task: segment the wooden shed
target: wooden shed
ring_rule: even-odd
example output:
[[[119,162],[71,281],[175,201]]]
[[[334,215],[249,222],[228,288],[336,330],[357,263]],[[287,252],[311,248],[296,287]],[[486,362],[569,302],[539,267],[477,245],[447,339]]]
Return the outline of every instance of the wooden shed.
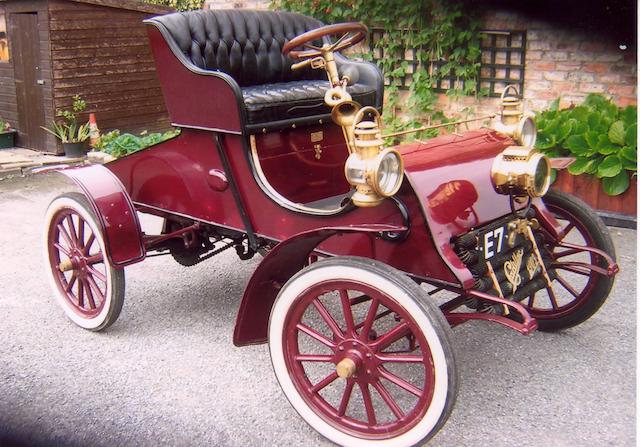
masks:
[[[40,126],[49,126],[57,111],[71,106],[73,96],[79,94],[87,103],[86,113],[95,112],[100,130],[117,129],[124,131],[159,130],[170,128],[170,124],[158,82],[143,20],[148,17],[173,12],[171,8],[146,4],[133,0],[0,0],[0,116],[18,130],[17,146],[60,153],[60,146],[54,137],[43,130]]]

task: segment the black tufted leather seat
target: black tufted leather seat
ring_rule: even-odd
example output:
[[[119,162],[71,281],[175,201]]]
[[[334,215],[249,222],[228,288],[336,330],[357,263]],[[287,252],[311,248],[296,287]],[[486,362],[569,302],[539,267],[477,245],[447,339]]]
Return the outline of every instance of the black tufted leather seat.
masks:
[[[232,76],[241,89],[247,124],[252,125],[288,121],[303,118],[317,119],[328,115],[331,111],[323,102],[324,95],[329,86],[324,70],[306,69],[291,71],[292,60],[282,54],[281,50],[285,43],[294,37],[323,24],[310,17],[288,12],[237,10],[201,10],[166,15],[153,19],[165,26],[173,40],[170,44],[176,46],[190,63],[201,69],[224,72]],[[350,73],[355,70],[357,81],[347,89],[360,104],[382,107],[382,77],[373,64],[351,62],[340,55],[336,55],[340,73],[349,67]]]

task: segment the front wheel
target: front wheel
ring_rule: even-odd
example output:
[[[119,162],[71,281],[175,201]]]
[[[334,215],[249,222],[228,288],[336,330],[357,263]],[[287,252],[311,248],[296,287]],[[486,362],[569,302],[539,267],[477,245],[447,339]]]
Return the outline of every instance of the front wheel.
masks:
[[[281,290],[272,309],[269,327],[269,347],[275,374],[285,394],[295,409],[312,427],[337,444],[347,446],[361,445],[406,447],[421,444],[435,434],[447,420],[457,396],[457,373],[449,336],[450,328],[439,309],[430,301],[422,289],[402,273],[376,261],[352,257],[339,257],[313,263],[291,278]]]
[[[124,270],[113,268],[106,255],[106,245],[95,214],[87,200],[82,194],[68,193],[57,197],[51,203],[46,211],[44,241],[47,266],[46,270],[56,298],[67,316],[75,323],[86,330],[99,331],[106,328],[116,321],[123,306],[125,285]]]
[[[553,282],[551,287],[531,295],[523,303],[531,315],[537,320],[539,331],[555,331],[575,326],[585,321],[598,311],[607,298],[614,282],[614,278],[587,267],[591,265],[604,269],[608,265],[602,257],[583,249],[589,247],[604,251],[615,261],[615,248],[607,229],[601,218],[586,204],[577,198],[563,192],[551,190],[543,198],[544,205],[551,211],[562,226],[562,233],[559,240],[549,240],[543,248],[552,260],[551,271]],[[564,242],[572,243],[572,248],[558,246]]]

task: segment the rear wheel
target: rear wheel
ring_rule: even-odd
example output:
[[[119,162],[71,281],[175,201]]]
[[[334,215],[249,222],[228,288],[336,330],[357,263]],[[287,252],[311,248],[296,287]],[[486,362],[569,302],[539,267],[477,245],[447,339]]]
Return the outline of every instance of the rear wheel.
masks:
[[[94,331],[99,331],[106,328],[116,321],[123,306],[125,286],[124,269],[114,269],[106,256],[106,245],[95,214],[84,195],[77,193],[69,193],[56,197],[48,207],[45,219],[45,235],[44,239],[47,264],[47,273],[57,300],[68,317],[80,327]]]
[[[424,442],[436,433],[449,417],[457,394],[457,375],[449,334],[450,328],[439,309],[430,301],[422,289],[402,273],[376,261],[351,257],[341,257],[315,262],[290,279],[280,291],[271,313],[269,329],[270,351],[275,374],[285,394],[295,409],[312,427],[331,440],[341,445],[412,446]]]
[[[550,190],[543,198],[546,208],[552,212],[563,228],[561,237],[557,240],[550,241],[544,246],[552,260],[552,287],[538,292],[522,302],[529,312],[538,322],[538,329],[545,331],[553,331],[575,326],[587,320],[602,306],[610,292],[614,278],[587,267],[591,265],[605,269],[608,263],[600,256],[582,249],[582,247],[593,247],[605,252],[615,260],[615,248],[605,225],[599,216],[595,214],[587,204],[573,196],[559,191]],[[567,242],[578,247],[572,248],[562,247],[557,244]]]

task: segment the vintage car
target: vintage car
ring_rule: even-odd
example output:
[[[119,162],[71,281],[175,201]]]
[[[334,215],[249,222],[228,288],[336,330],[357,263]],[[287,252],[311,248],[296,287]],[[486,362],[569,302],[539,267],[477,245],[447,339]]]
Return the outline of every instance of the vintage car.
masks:
[[[358,22],[325,26],[312,18],[288,12],[207,10],[171,14],[147,20],[148,32],[164,97],[173,125],[182,130],[177,137],[107,164],[62,170],[81,190],[54,198],[46,213],[45,244],[52,290],[69,319],[83,328],[99,332],[117,320],[124,301],[125,267],[153,255],[169,254],[184,266],[192,266],[232,247],[243,261],[258,254],[264,257],[246,286],[239,308],[233,339],[236,346],[268,342],[275,374],[287,398],[302,418],[323,435],[339,445],[410,446],[425,442],[444,425],[456,400],[458,379],[450,335],[451,327],[472,320],[494,321],[528,335],[536,330],[553,331],[577,325],[591,317],[607,298],[617,271],[613,244],[602,221],[582,201],[549,189],[551,167],[561,168],[568,160],[550,160],[533,149],[536,133],[534,121],[523,112],[517,89],[506,88],[501,106],[488,127],[387,148],[380,116],[383,100],[383,77],[374,64],[353,61],[338,53],[364,39],[368,29]],[[161,217],[164,223],[161,234],[143,234],[139,220],[140,212]]]

